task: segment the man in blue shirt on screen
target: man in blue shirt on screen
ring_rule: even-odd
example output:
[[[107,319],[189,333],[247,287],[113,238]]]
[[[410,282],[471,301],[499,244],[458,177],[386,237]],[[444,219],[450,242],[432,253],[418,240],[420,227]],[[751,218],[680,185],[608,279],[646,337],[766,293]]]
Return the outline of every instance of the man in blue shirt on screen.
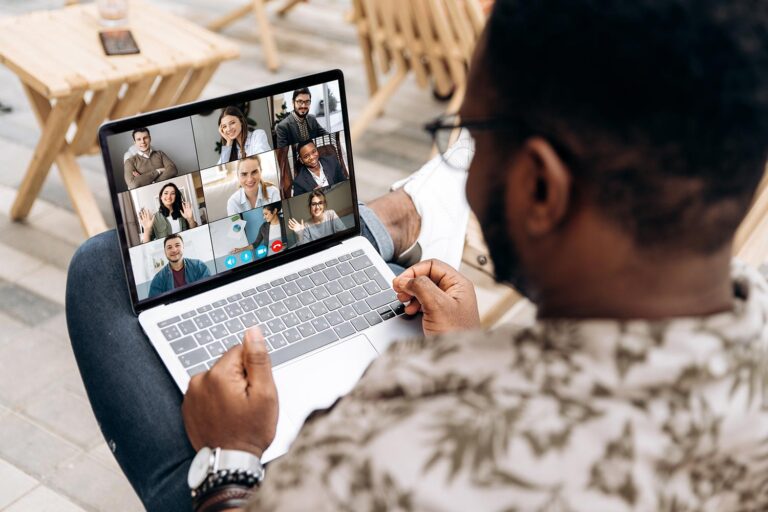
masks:
[[[153,297],[210,276],[209,268],[202,261],[183,257],[184,243],[182,237],[178,234],[171,234],[164,239],[164,250],[168,263],[153,278],[150,286],[149,297]]]

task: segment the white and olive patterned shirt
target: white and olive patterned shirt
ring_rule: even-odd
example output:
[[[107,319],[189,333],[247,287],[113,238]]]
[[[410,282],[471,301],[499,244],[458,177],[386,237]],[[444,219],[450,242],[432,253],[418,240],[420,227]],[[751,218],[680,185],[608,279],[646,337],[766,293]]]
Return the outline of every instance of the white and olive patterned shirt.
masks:
[[[664,321],[542,320],[530,328],[506,328],[487,333],[474,332],[399,343],[373,363],[355,389],[332,408],[312,415],[287,455],[271,464],[263,487],[255,495],[252,511],[412,511],[768,511],[768,368],[768,285],[756,271],[734,264],[734,310],[705,317],[679,318]]]

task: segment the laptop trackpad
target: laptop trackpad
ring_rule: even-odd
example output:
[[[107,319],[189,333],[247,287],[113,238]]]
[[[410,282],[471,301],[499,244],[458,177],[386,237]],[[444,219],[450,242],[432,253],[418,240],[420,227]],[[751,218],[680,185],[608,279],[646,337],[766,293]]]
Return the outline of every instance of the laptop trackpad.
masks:
[[[339,397],[350,391],[358,381],[372,360],[377,357],[377,353],[365,335],[360,335],[326,349],[321,350],[303,359],[277,368],[273,373],[279,396],[280,413],[281,419],[288,420],[285,426],[295,432],[278,432],[278,437],[293,439],[306,418],[314,410],[328,407]],[[284,451],[275,446],[276,451]]]

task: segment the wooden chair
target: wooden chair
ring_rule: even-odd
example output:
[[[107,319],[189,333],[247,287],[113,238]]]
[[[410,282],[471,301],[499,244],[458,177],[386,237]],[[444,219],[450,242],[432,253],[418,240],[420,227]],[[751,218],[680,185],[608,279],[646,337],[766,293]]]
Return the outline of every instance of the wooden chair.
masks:
[[[351,138],[353,142],[358,139],[376,117],[384,111],[386,105],[409,74],[413,73],[418,85],[423,88],[432,87],[438,96],[453,96],[447,110],[456,112],[464,96],[468,65],[476,42],[485,23],[485,12],[480,0],[353,0],[353,20],[357,27],[359,42],[362,50],[369,91],[371,98],[351,129]],[[389,75],[385,83],[379,87],[379,74]]]
[[[264,49],[265,59],[269,70],[274,72],[280,67],[280,61],[271,25],[266,10],[266,3],[270,0],[251,0],[249,3],[226,14],[208,24],[207,28],[214,31],[218,31],[237,20],[253,12],[259,27],[261,42]],[[284,16],[297,5],[308,0],[286,0],[286,2],[279,8],[277,12],[279,16]]]
[[[752,205],[747,215],[737,231],[734,242],[733,252],[736,257],[756,267],[768,262],[768,168],[759,185]]]

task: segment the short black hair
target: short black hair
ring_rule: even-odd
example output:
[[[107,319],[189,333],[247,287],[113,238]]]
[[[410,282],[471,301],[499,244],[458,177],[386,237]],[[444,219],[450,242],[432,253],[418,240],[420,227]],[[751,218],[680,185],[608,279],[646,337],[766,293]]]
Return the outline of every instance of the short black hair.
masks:
[[[164,239],[163,245],[165,249],[165,244],[170,240],[179,238],[177,239],[181,240],[183,244],[185,242],[184,241],[181,235],[177,233],[176,233],[168,235]]]
[[[308,139],[298,143],[296,147],[296,156],[300,155],[300,152],[302,148],[310,144],[314,144],[317,148],[317,145],[313,139]]]
[[[136,141],[135,140],[135,134],[140,133],[146,133],[151,136],[149,129],[146,127],[139,127],[141,128],[134,129],[132,133],[132,140]]]
[[[309,89],[307,88],[299,88],[301,89],[294,90],[293,94],[292,101],[295,102],[297,97],[302,94],[304,94],[309,95],[311,100],[311,93]]]
[[[489,22],[484,57],[480,63],[495,86],[497,116],[510,119],[509,129],[497,132],[497,137],[521,139],[538,134],[548,139],[574,174],[574,200],[587,198],[632,235],[639,247],[682,247],[698,252],[713,252],[729,241],[745,214],[765,167],[768,144],[768,2],[741,0],[634,0],[630,2],[595,0],[496,0]]]

